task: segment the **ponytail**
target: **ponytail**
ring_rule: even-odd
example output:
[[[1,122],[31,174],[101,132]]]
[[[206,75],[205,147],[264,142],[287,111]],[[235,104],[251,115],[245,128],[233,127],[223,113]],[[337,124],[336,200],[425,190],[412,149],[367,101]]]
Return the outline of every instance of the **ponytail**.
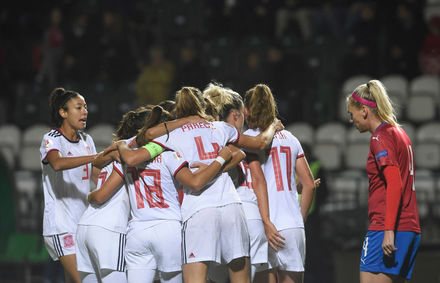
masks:
[[[208,120],[213,120],[212,118],[205,114],[204,109],[206,103],[202,96],[202,94],[199,89],[192,87],[182,87],[176,94],[176,100],[175,113],[177,118],[188,117],[186,116],[197,115]]]
[[[253,88],[247,91],[245,95],[244,103],[248,111],[248,115],[246,119],[249,128],[254,129],[258,128],[262,130],[266,129],[269,125],[273,122],[277,115],[277,109],[273,95],[270,89],[267,85],[263,84],[258,84]]]
[[[380,121],[388,123],[394,126],[400,126],[398,125],[393,104],[383,84],[378,80],[370,80],[367,84],[363,84],[359,86],[355,89],[353,93],[347,96],[347,105],[352,105],[359,108],[363,105],[369,107],[374,114],[378,117]]]

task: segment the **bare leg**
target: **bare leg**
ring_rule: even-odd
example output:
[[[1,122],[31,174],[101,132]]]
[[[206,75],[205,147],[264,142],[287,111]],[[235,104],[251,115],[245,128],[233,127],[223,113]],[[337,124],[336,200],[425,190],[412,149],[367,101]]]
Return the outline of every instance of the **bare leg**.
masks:
[[[193,262],[195,263],[191,263],[185,264],[183,266],[183,272],[184,282],[189,283],[206,283],[208,267],[207,263],[203,262]]]
[[[360,282],[363,283],[400,283],[409,282],[404,278],[399,276],[381,273],[376,273],[360,271]]]
[[[254,283],[277,283],[277,270],[275,269],[270,269],[264,271],[258,272],[255,274]]]
[[[250,283],[250,261],[249,257],[242,257],[232,260],[228,265],[228,270],[231,283]]]
[[[284,271],[279,271],[279,282],[282,283],[302,283],[304,278],[304,272],[300,272]]]
[[[65,282],[68,283],[81,283],[80,279],[78,271],[77,272],[76,254],[72,254],[60,257],[60,261],[63,266],[65,275]]]

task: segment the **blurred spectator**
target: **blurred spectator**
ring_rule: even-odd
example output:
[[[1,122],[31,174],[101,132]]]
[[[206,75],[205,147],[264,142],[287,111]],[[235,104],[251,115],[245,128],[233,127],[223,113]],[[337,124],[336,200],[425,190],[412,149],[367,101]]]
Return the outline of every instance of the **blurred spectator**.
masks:
[[[208,84],[210,78],[207,76],[207,72],[205,68],[202,64],[200,60],[197,52],[194,47],[189,45],[184,45],[180,50],[180,56],[177,68],[174,91],[175,90],[179,89],[183,86],[193,86],[202,89]]]
[[[97,34],[98,45],[99,49],[97,51],[96,55],[99,56],[100,61],[99,66],[99,76],[101,80],[107,80],[110,82],[117,82],[127,79],[131,69],[130,66],[131,60],[130,53],[127,51],[128,47],[125,41],[124,34],[122,17],[118,14],[112,11],[104,11],[102,17],[102,24]],[[122,73],[121,70],[125,70]]]
[[[433,16],[429,21],[429,32],[424,40],[421,55],[421,62],[420,60],[422,72],[425,74],[435,75],[440,76],[440,16]]]
[[[97,48],[96,40],[91,36],[91,32],[89,28],[89,20],[85,13],[81,13],[75,17],[72,23],[68,28],[66,34],[66,50],[65,63],[65,74],[66,80],[74,80],[80,82],[85,82],[95,75],[97,72],[98,63],[96,54]]]
[[[386,64],[385,68],[385,72],[389,74],[394,73],[401,74],[410,79],[414,77],[419,73],[418,62],[418,56],[423,38],[423,27],[418,18],[408,4],[404,3],[399,3],[395,8],[395,16],[392,23],[389,28],[386,36],[387,40],[385,55]]]
[[[62,61],[63,51],[64,37],[63,32],[61,29],[62,12],[58,7],[52,10],[50,17],[50,25],[46,31],[44,36],[43,43],[43,54],[42,63],[37,75],[35,79],[37,83],[41,83],[47,78],[50,87],[54,87],[57,82],[57,74],[59,70],[60,62]]]
[[[376,13],[375,8],[372,3],[365,3],[357,1],[350,6],[350,14],[348,22],[348,40],[349,48],[347,56],[345,58],[345,71],[344,73],[346,77],[362,74],[370,75],[374,75],[378,56],[378,50],[379,48],[377,39],[380,31],[376,17]]]
[[[137,101],[138,105],[151,104],[156,104],[171,97],[171,87],[173,86],[174,78],[174,70],[175,68],[173,63],[164,58],[164,52],[161,46],[153,46],[150,50],[150,62],[147,66],[143,67],[136,83]]]
[[[285,0],[283,5],[277,10],[275,19],[276,23],[275,32],[277,38],[281,38],[286,35],[293,35],[304,40],[306,40],[310,38],[312,32],[311,27],[310,14],[310,10],[306,5],[299,0]]]
[[[243,93],[247,90],[253,87],[257,84],[261,83],[265,83],[267,79],[262,65],[262,61],[260,53],[256,51],[250,50],[245,56],[245,60],[244,65],[239,74],[239,77],[237,82],[239,87],[239,93]]]

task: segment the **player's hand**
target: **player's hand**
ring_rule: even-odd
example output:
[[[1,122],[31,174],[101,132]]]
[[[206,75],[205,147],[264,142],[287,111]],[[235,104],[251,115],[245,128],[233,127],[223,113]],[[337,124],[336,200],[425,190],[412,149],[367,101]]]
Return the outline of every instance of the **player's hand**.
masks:
[[[321,179],[319,178],[315,179],[314,182],[315,188],[318,188],[319,187],[321,183]]]
[[[202,123],[207,121],[203,118],[197,115],[192,115],[185,118],[186,123]]]
[[[112,144],[103,150],[103,154],[106,155],[113,151],[117,151],[118,147],[117,149],[117,145],[118,144],[114,143]]]
[[[111,151],[109,154],[113,161],[114,160],[118,162],[121,163],[121,160],[120,155],[118,150],[114,150],[116,151]]]
[[[272,249],[273,249],[278,252],[278,248],[282,248],[285,246],[284,237],[280,235],[277,229],[273,223],[269,220],[270,221],[263,221],[264,225],[265,232],[267,240]]]
[[[137,140],[135,137],[128,145],[129,148],[135,148],[139,147],[138,142],[137,144]]]
[[[274,121],[274,123],[276,127],[276,131],[280,131],[284,129],[284,126],[280,120],[276,118]]]
[[[394,237],[395,239],[394,231],[392,230],[385,230],[384,233],[384,237],[382,245],[382,248],[386,256],[392,256],[392,255],[397,249],[394,245]]]
[[[223,147],[219,152],[218,155],[221,156],[227,163],[232,157],[232,152],[228,146]]]

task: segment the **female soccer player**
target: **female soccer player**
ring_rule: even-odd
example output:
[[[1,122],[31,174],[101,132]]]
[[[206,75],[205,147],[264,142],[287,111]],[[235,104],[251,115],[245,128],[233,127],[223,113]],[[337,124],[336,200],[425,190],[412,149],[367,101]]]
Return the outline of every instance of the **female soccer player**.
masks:
[[[351,95],[347,96],[347,105],[350,121],[361,132],[369,131],[372,135],[370,141],[370,151],[368,155],[366,168],[369,179],[369,220],[370,224],[364,241],[360,264],[360,282],[365,283],[373,282],[377,283],[402,282],[406,279],[410,279],[413,269],[421,235],[416,198],[414,179],[414,169],[413,148],[410,140],[404,131],[397,123],[391,101],[382,83],[377,80],[372,80],[365,84],[358,86]]]
[[[79,221],[77,231],[77,239],[76,256],[81,280],[83,283],[92,282],[127,282],[127,277],[125,271],[124,251],[125,247],[125,239],[130,210],[128,195],[125,187],[122,183],[104,206],[89,205]],[[137,134],[138,130],[143,127],[146,117],[150,113],[150,109],[141,107],[133,111],[127,112],[123,117],[115,134],[115,141],[127,139]],[[97,188],[98,190],[110,175],[113,169],[114,164],[109,164],[102,169],[99,175],[98,180]]]
[[[64,267],[66,282],[79,282],[75,254],[75,235],[78,221],[87,206],[86,197],[90,190],[90,178],[96,181],[100,169],[112,159],[112,153],[104,158],[101,153],[98,158],[92,138],[82,131],[86,128],[87,116],[87,107],[83,96],[76,92],[57,87],[51,93],[49,103],[52,123],[54,127],[51,131],[44,135],[40,149],[45,206],[43,224],[43,234],[46,247],[53,260],[59,260]]]
[[[250,168],[262,168],[267,184],[269,203],[270,219],[273,223],[282,237],[284,245],[278,243],[279,239],[269,240],[270,245],[268,257],[270,270],[264,272],[268,277],[270,282],[303,282],[305,251],[305,240],[304,223],[314,194],[314,182],[311,172],[299,141],[289,131],[283,130],[275,134],[271,148],[264,151],[250,152],[247,159]],[[271,123],[276,116],[276,105],[270,88],[262,83],[246,92],[244,101],[245,107],[244,112],[249,129],[244,133],[254,136],[258,134]],[[303,188],[302,193],[301,203],[299,206],[295,178],[295,172]]]
[[[250,240],[251,283],[253,280],[255,273],[267,269],[268,243],[267,238],[271,239],[270,242],[275,250],[277,245],[283,246],[283,239],[269,218],[269,211],[266,181],[260,166],[254,166],[250,168],[247,162],[243,161],[235,168],[229,172],[237,189],[238,194],[242,202],[243,208],[246,218]],[[244,116],[244,105],[241,96],[237,93],[230,89],[210,83],[203,93],[204,97],[207,97],[213,101],[217,111],[220,120],[228,123],[233,126],[241,133],[243,132]],[[218,268],[209,274],[215,282],[224,281],[224,279],[218,279],[218,273],[223,273]]]
[[[214,162],[202,170],[193,173],[189,170],[187,162],[176,152],[166,151],[156,157],[155,149],[148,146],[134,150],[130,149],[125,143],[119,142],[117,146],[127,167],[123,168],[117,166],[107,182],[99,189],[89,194],[89,201],[103,202],[114,193],[115,184],[120,185],[124,176],[129,190],[132,219],[129,224],[127,236],[126,257],[129,282],[153,282],[156,270],[160,271],[160,278],[162,282],[182,282],[181,269],[182,259],[180,250],[181,240],[181,215],[177,192],[174,180],[176,180],[197,192],[211,179],[218,173],[225,161],[230,159],[231,153],[227,147],[223,148]],[[154,161],[145,162],[155,157]]]
[[[227,174],[223,173],[212,181],[202,191],[195,193],[184,186],[185,195],[181,208],[183,220],[182,245],[183,270],[185,282],[206,282],[208,262],[227,263],[231,282],[249,282],[249,241],[246,223],[241,206],[241,203],[231,179]],[[201,162],[206,163],[215,159],[220,148],[231,142],[243,147],[263,149],[270,143],[278,124],[275,119],[259,137],[252,137],[239,134],[235,128],[223,122],[208,122],[188,124],[154,140],[157,144],[181,153],[188,162]],[[189,87],[184,87],[176,93],[176,104],[175,113],[177,117],[185,117],[189,115],[197,115],[208,118],[204,112],[205,102],[199,89]],[[213,221],[206,222],[206,218]]]

